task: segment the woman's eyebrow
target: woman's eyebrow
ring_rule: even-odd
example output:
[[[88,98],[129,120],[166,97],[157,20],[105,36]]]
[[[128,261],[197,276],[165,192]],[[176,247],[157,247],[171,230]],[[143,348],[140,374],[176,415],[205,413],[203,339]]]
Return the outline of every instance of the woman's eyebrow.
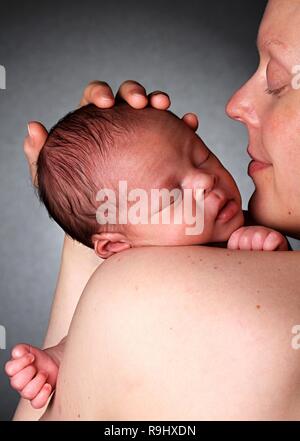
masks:
[[[257,43],[258,51],[263,52],[269,52],[269,53],[273,59],[274,58],[288,73],[291,73],[291,66],[287,59],[287,55],[289,52],[288,47],[281,41],[277,39],[268,39],[263,42],[261,47],[258,39]]]
[[[268,48],[269,48],[269,46],[273,45],[285,47],[285,44],[281,41],[273,38],[265,39],[262,43],[260,37],[258,37],[256,42],[257,48],[260,51],[262,51]]]

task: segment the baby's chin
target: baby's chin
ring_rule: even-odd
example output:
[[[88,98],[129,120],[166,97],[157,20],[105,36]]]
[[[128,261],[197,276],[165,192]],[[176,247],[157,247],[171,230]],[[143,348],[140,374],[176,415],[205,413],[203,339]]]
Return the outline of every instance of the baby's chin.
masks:
[[[228,241],[232,233],[244,225],[244,217],[242,209],[241,211],[228,222],[224,224],[221,224],[217,222],[215,222],[215,226],[212,233],[212,238],[211,242],[224,242]]]

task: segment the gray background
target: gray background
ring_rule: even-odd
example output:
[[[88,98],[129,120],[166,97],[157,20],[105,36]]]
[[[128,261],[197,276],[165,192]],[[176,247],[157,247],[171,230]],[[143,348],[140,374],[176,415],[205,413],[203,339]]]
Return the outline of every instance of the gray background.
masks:
[[[25,341],[41,346],[46,327],[57,275],[63,235],[59,228],[50,221],[34,195],[22,151],[22,143],[28,120],[41,120],[49,128],[68,111],[77,106],[84,86],[92,79],[102,79],[110,83],[115,91],[124,79],[136,79],[149,90],[162,89],[169,93],[172,99],[172,111],[179,115],[189,111],[198,113],[202,121],[199,133],[234,175],[242,192],[245,209],[253,187],[246,173],[248,158],[246,154],[247,136],[245,128],[227,118],[224,112],[226,101],[257,67],[257,57],[255,42],[258,26],[265,4],[263,0],[202,1],[198,0],[180,1],[87,1],[81,2],[69,2],[1,1],[0,22],[0,64],[7,68],[7,90],[0,90],[0,269],[0,324],[7,328],[7,350],[0,350],[0,419],[10,419],[17,402],[17,394],[10,389],[2,367],[8,358],[11,347],[18,342]]]

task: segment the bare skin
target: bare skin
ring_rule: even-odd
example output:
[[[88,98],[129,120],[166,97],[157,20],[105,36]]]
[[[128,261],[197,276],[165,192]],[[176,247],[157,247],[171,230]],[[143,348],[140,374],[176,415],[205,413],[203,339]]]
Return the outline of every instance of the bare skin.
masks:
[[[70,329],[65,353],[59,373],[55,398],[42,420],[168,420],[237,419],[257,420],[300,419],[300,351],[292,348],[292,327],[300,321],[300,295],[299,252],[269,253],[225,250],[197,247],[153,248],[130,250],[109,259],[97,270],[84,291]],[[287,276],[290,280],[289,285],[284,281]]]
[[[299,351],[292,348],[292,327],[300,322],[299,297],[299,253],[279,253],[233,252],[202,247],[176,248],[154,248],[124,252],[119,261],[117,256],[111,258],[97,270],[87,286],[79,304],[70,329],[64,360],[61,366],[55,398],[43,419],[299,419]],[[268,167],[253,174],[256,191],[251,201],[252,212],[263,223],[278,227],[299,237],[299,182],[300,150],[294,135],[299,127],[298,92],[287,87],[279,94],[264,94],[264,89],[276,90],[289,83],[289,70],[282,70],[266,43],[273,39],[279,49],[278,41],[283,39],[288,48],[280,57],[293,54],[297,62],[297,41],[299,10],[299,1],[271,0],[260,31],[261,63],[257,72],[235,95],[228,105],[227,112],[234,118],[244,123],[249,131],[251,152],[258,161],[266,163]],[[131,83],[122,88],[130,104],[138,104],[129,91],[133,87],[144,95],[143,87]],[[33,159],[42,144],[28,147]],[[194,115],[186,117],[186,122],[197,125],[197,119]],[[138,103],[142,108],[147,100],[145,95]],[[35,124],[31,129],[42,132],[42,127]],[[111,89],[102,84],[100,94]],[[71,320],[73,310],[71,306],[67,313]],[[74,308],[79,296],[71,303]],[[162,97],[164,104],[169,99]],[[65,335],[59,335],[57,342]]]
[[[63,245],[61,259],[61,264],[47,331],[43,347],[47,348],[56,345],[66,336],[76,307],[83,290],[89,279],[95,270],[103,261],[90,249],[74,241],[66,236]],[[146,96],[144,87],[135,81],[129,80],[122,83],[115,97],[109,85],[102,81],[93,81],[86,87],[79,105],[93,103],[101,108],[112,107],[117,100],[123,100],[135,108],[142,108],[148,104],[158,109],[164,110],[170,106],[170,99],[166,93],[158,91],[153,92]],[[36,163],[39,153],[43,146],[47,137],[47,131],[41,123],[33,121],[28,124],[28,134],[24,141],[24,151],[29,167],[32,183],[37,187],[36,172]],[[25,399],[21,399],[14,416],[14,420],[39,420],[46,408],[36,410],[31,407],[30,402]],[[188,113],[181,118],[195,131],[198,127],[198,117],[192,113]]]

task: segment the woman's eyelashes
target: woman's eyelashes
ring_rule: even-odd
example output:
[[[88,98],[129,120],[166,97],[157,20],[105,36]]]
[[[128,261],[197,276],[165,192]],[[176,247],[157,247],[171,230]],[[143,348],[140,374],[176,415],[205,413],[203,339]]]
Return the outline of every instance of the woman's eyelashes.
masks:
[[[266,68],[266,79],[267,87],[265,91],[268,95],[278,96],[286,89],[290,80],[290,73],[286,69],[282,67],[282,65],[275,60],[271,59],[268,64]]]
[[[271,89],[272,88],[267,88],[265,91],[267,94],[277,96],[281,94],[281,92],[283,92],[287,86],[288,85],[285,85],[279,88]]]

